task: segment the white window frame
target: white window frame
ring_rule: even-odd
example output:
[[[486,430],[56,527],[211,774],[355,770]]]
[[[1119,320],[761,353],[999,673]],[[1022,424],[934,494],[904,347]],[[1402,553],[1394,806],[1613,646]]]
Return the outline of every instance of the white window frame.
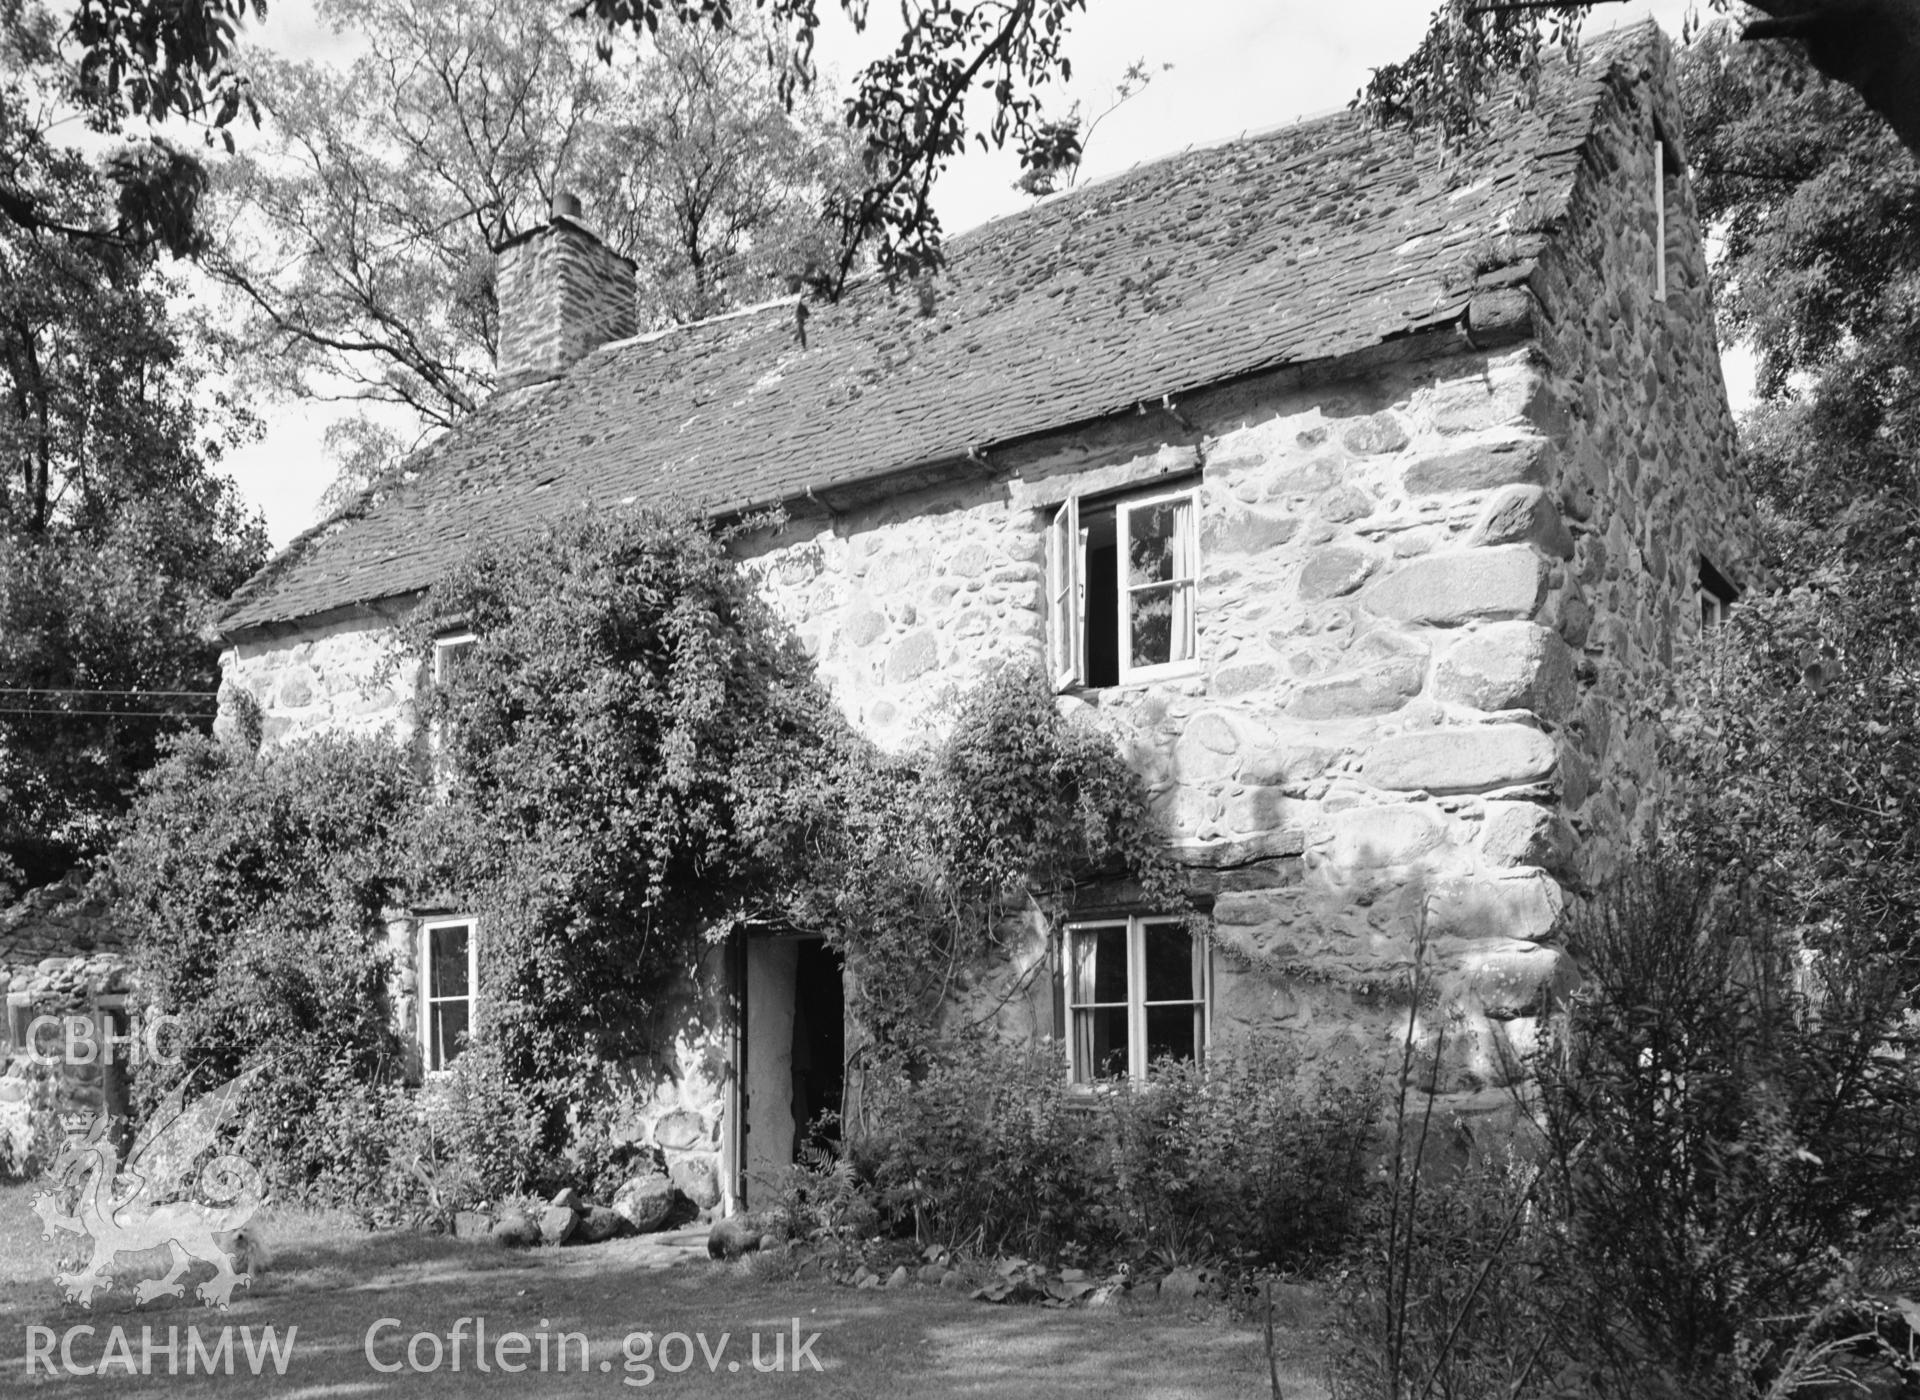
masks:
[[[1085,675],[1084,638],[1082,623],[1084,586],[1084,541],[1079,522],[1079,501],[1071,496],[1059,508],[1049,526],[1049,636],[1055,689],[1066,689],[1080,682]]]
[[[1146,1011],[1149,1006],[1192,1006],[1192,999],[1150,1002],[1145,999],[1146,967],[1146,940],[1152,928],[1183,924],[1181,917],[1161,915],[1131,915],[1077,920],[1062,930],[1060,957],[1065,1018],[1064,1033],[1069,1084],[1078,1090],[1091,1091],[1108,1081],[1095,1076],[1093,1067],[1081,1064],[1075,1012],[1120,1004],[1076,1001],[1075,936],[1107,929],[1124,928],[1127,934],[1127,978],[1128,1078],[1136,1081],[1148,1077]],[[1204,932],[1193,932],[1193,946],[1200,963],[1200,1031],[1196,1052],[1197,1062],[1204,1064],[1213,1037],[1212,1018],[1214,996],[1211,942]]]
[[[1115,586],[1118,672],[1117,685],[1132,685],[1195,674],[1199,669],[1200,489],[1194,485],[1173,490],[1123,497],[1113,501],[1116,568]],[[1082,523],[1082,506],[1078,497],[1070,497],[1055,513],[1049,525],[1048,582],[1050,667],[1057,690],[1088,684],[1083,621],[1086,614],[1088,530]],[[1132,514],[1173,503],[1186,506],[1186,556],[1190,570],[1169,583],[1132,586],[1129,579],[1127,542]],[[1132,663],[1131,594],[1149,589],[1183,590],[1187,598],[1186,657],[1145,666]]]
[[[430,1075],[446,1073],[463,1049],[456,1048],[436,1065],[433,1038],[433,1011],[437,1005],[463,1001],[467,1004],[467,1032],[470,1044],[477,1031],[479,1023],[478,920],[470,915],[421,920],[419,927],[416,968],[416,986],[418,1006],[418,1036],[423,1071]],[[440,996],[435,994],[432,938],[435,931],[449,928],[464,928],[467,932],[467,992],[462,996]]]
[[[477,635],[468,629],[438,636],[433,639],[431,682],[436,691],[447,685],[451,677],[450,661],[455,653],[477,642]],[[442,724],[438,717],[431,717],[428,724],[427,742],[432,774],[439,796],[444,798],[450,783],[450,774],[446,771],[442,758],[445,741]]]
[[[453,652],[477,643],[477,635],[471,631],[461,631],[435,637],[433,641],[433,681],[436,688],[448,682],[448,659]]]

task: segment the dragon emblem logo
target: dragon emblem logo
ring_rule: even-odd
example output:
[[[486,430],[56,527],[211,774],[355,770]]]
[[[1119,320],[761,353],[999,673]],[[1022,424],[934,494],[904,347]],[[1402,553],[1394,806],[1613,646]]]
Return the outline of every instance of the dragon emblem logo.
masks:
[[[250,1163],[232,1154],[212,1157],[199,1172],[199,1193],[216,1204],[208,1205],[192,1199],[156,1201],[166,1184],[153,1181],[140,1167],[151,1152],[131,1154],[124,1167],[104,1116],[87,1125],[68,1122],[68,1143],[51,1168],[55,1189],[39,1193],[32,1207],[50,1240],[57,1230],[91,1239],[91,1252],[83,1267],[55,1275],[67,1299],[91,1308],[94,1294],[112,1289],[111,1271],[117,1256],[168,1247],[172,1266],[163,1278],[141,1280],[134,1289],[137,1303],[184,1295],[183,1277],[196,1261],[212,1264],[215,1274],[197,1286],[199,1300],[225,1310],[236,1284],[249,1284],[252,1275],[235,1271],[244,1246],[243,1233],[262,1200],[262,1174]],[[76,1175],[80,1178],[77,1191],[68,1184]],[[62,1204],[71,1200],[71,1214]]]

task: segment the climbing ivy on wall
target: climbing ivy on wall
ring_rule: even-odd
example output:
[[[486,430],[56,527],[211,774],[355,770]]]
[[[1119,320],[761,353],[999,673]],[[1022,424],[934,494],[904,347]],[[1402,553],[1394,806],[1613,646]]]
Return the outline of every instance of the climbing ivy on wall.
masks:
[[[1058,901],[1082,879],[1131,878],[1162,904],[1177,901],[1177,883],[1155,833],[1144,786],[1104,735],[1062,718],[1037,668],[1011,664],[956,701],[949,737],[920,751],[890,756],[859,737],[843,719],[794,636],[764,602],[728,548],[735,535],[684,514],[635,511],[575,521],[526,546],[479,555],[437,586],[404,639],[412,656],[429,657],[433,636],[458,625],[477,639],[429,704],[447,796],[422,827],[415,883],[487,915],[482,988],[495,1007],[486,1019],[516,1074],[548,1081],[578,1073],[581,1064],[644,1051],[649,1023],[698,954],[736,929],[755,927],[823,932],[855,969],[854,1013],[874,1039],[913,1039],[926,1029],[952,974],[988,950],[1006,913]]]

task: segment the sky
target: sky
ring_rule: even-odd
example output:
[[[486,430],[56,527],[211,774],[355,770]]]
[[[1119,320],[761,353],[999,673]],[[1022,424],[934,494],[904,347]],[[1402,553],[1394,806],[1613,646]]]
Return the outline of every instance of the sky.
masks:
[[[1419,41],[1433,0],[1160,0],[1088,0],[1065,45],[1075,80],[1047,105],[1062,111],[1077,97],[1089,117],[1110,106],[1112,87],[1134,60],[1145,59],[1154,76],[1148,86],[1102,120],[1089,141],[1080,177],[1082,183],[1191,146],[1211,144],[1344,107],[1375,66],[1404,57]],[[262,405],[267,435],[230,457],[227,466],[246,497],[262,510],[276,546],[315,522],[317,503],[334,472],[320,445],[327,424],[343,411],[333,404]],[[1011,151],[969,155],[951,166],[936,189],[936,208],[949,235],[1024,207],[1030,201],[1012,188],[1019,167]],[[336,34],[317,23],[308,0],[271,0],[268,19],[255,36],[286,55],[346,62],[354,50],[353,36]],[[858,36],[842,21],[823,29],[819,50],[822,72],[850,79],[863,62],[892,43],[895,6],[880,3],[867,34]],[[1672,37],[1678,34],[1690,0],[1633,0],[1598,6],[1586,29],[1591,34],[1653,16]],[[1727,367],[1737,400],[1744,398],[1742,365],[1737,358]]]

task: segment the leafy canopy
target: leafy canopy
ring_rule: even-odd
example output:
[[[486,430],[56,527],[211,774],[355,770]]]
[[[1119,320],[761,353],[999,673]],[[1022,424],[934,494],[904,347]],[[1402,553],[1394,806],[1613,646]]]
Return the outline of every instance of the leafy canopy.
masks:
[[[25,41],[0,46],[0,186],[31,196],[46,225],[0,220],[0,687],[0,867],[38,882],[101,850],[136,774],[154,760],[162,736],[181,727],[178,710],[202,710],[217,681],[214,650],[203,635],[213,609],[265,556],[265,534],[218,468],[225,451],[253,429],[249,413],[214,384],[231,346],[178,309],[180,288],[151,246],[92,234],[112,223],[119,190],[78,153],[54,141],[49,123],[60,74],[43,49]],[[0,14],[0,37],[44,34],[27,10]],[[138,701],[113,692],[152,692]]]
[[[594,56],[592,33],[550,5],[444,0],[326,0],[318,15],[365,46],[349,69],[258,54],[249,63],[264,122],[259,136],[221,168],[212,203],[220,226],[206,265],[239,305],[258,371],[273,389],[309,397],[353,399],[401,410],[404,431],[451,426],[492,390],[498,322],[493,249],[544,222],[555,195],[580,194],[590,223],[615,250],[636,259],[643,323],[694,318],[786,291],[788,271],[827,256],[818,211],[829,190],[856,179],[846,134],[823,104],[803,95],[785,107],[760,33],[671,29],[653,45],[623,44],[613,65]],[[374,446],[373,460],[356,465],[362,484],[399,456],[401,445],[358,430],[351,447]]]

